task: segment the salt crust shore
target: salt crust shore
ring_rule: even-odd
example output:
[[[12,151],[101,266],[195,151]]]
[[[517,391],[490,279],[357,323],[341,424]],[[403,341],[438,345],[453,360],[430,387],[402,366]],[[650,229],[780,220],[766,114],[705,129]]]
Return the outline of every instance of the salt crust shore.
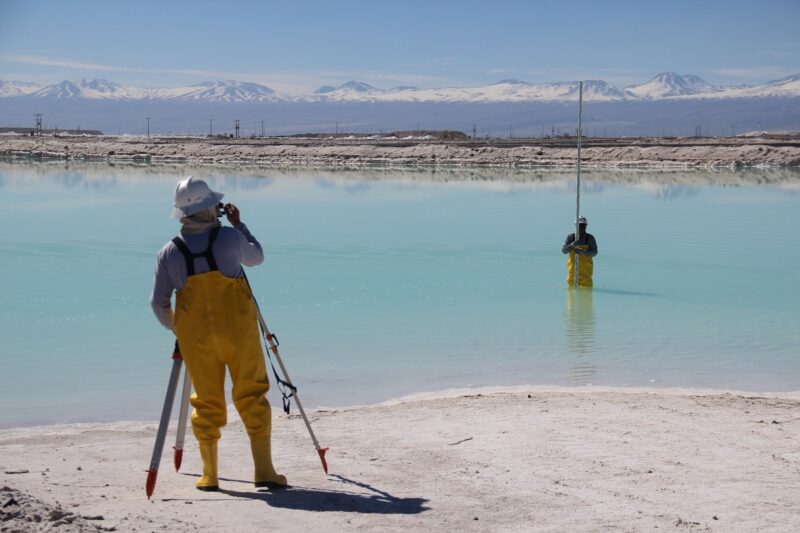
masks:
[[[45,137],[2,136],[0,140],[0,156],[18,158],[163,163],[177,162],[231,166],[249,164],[272,167],[292,166],[311,167],[430,166],[534,168],[575,165],[576,153],[574,139],[468,141],[386,141],[359,139],[282,138],[258,139],[237,139],[168,138],[150,139],[119,137]],[[736,168],[756,166],[800,167],[800,134],[761,135],[724,138],[651,138],[587,139],[582,152],[582,164],[588,167],[613,168]]]
[[[315,431],[329,450],[330,476],[324,476],[300,417],[275,413],[273,440],[276,466],[288,475],[292,489],[258,493],[250,483],[251,465],[246,434],[235,415],[220,442],[221,492],[203,494],[192,487],[201,467],[193,439],[188,439],[182,473],[173,472],[170,453],[165,453],[154,498],[146,500],[144,483],[156,427],[155,423],[82,424],[13,429],[0,431],[0,469],[4,488],[0,493],[0,531],[157,531],[260,531],[268,528],[292,531],[653,531],[800,531],[800,393],[760,394],[703,391],[520,387],[461,391],[411,397],[374,406],[312,412]]]

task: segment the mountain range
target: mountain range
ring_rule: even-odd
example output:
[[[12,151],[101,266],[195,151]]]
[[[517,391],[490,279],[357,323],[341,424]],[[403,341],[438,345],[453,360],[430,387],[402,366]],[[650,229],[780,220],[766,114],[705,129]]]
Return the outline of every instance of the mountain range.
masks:
[[[101,79],[88,79],[43,85],[22,81],[0,81],[0,127],[33,127],[35,114],[43,114],[45,129],[92,129],[114,134],[153,134],[227,135],[235,132],[235,123],[240,123],[243,136],[336,132],[359,133],[404,130],[458,130],[482,137],[563,135],[576,132],[579,82],[533,83],[515,79],[505,79],[489,85],[474,87],[421,88],[408,86],[380,88],[358,81],[323,86],[306,94],[284,94],[262,84],[229,80],[166,88],[139,88]],[[585,80],[583,124],[585,134],[596,136],[657,135],[728,135],[752,131],[800,131],[800,74],[757,85],[715,86],[696,76],[665,72],[646,82],[620,88],[602,80]]]
[[[143,88],[128,86],[104,79],[84,79],[77,82],[67,81],[44,86],[29,82],[0,80],[0,98],[18,98],[62,101],[69,100],[145,101],[229,103],[325,102],[494,103],[548,102],[575,101],[578,96],[578,82],[532,83],[514,79],[505,79],[490,85],[474,87],[452,87],[423,89],[408,86],[380,89],[360,81],[350,81],[338,86],[323,86],[310,94],[281,94],[262,84],[230,80],[205,82],[194,85],[168,88]],[[627,102],[664,100],[735,99],[800,97],[800,74],[757,85],[715,86],[692,74],[682,75],[671,72],[665,72],[642,84],[618,88],[602,80],[588,80],[584,82],[584,102]]]

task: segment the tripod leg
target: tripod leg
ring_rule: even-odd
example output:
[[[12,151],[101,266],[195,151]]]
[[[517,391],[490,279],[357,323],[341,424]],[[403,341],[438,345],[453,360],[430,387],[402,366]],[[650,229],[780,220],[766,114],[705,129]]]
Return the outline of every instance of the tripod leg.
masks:
[[[154,490],[159,466],[167,432],[176,390],[180,376],[180,372],[183,360],[180,357],[180,353],[176,351],[173,357],[173,364],[168,384],[167,391],[157,434],[146,483],[146,492],[149,500]]]
[[[181,465],[187,425],[188,415],[190,407],[190,398],[192,387],[191,381],[187,368],[184,372],[183,382],[183,386],[176,437],[176,442],[174,448],[174,464],[176,471],[180,470]]]

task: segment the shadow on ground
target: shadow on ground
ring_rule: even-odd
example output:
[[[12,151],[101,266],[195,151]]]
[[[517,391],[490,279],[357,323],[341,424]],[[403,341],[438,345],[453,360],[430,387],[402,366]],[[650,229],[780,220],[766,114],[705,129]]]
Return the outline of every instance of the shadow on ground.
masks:
[[[268,491],[244,492],[220,488],[219,493],[229,496],[263,501],[272,507],[321,512],[335,511],[374,514],[418,514],[430,509],[424,505],[429,500],[422,498],[399,498],[366,484],[355,481],[339,475],[329,476],[344,485],[350,485],[368,490],[372,494],[366,494],[342,490],[328,490],[312,488],[297,487]]]

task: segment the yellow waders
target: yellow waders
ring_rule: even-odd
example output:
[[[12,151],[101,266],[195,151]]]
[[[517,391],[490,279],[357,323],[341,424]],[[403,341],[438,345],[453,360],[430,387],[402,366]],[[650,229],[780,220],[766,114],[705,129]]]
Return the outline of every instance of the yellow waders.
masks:
[[[216,444],[220,436],[220,428],[226,424],[227,412],[224,389],[226,366],[229,370],[233,386],[232,395],[234,404],[250,437],[256,469],[256,483],[286,485],[286,479],[276,474],[272,465],[270,449],[271,427],[271,408],[266,396],[269,386],[266,367],[259,334],[255,303],[245,278],[230,278],[217,271],[215,262],[212,271],[195,275],[193,264],[189,269],[186,284],[177,291],[174,326],[184,360],[195,390],[190,400],[194,408],[191,418],[193,431],[199,443],[204,466],[204,474],[198,482],[198,488],[212,490],[217,487],[216,460]]]
[[[578,285],[584,287],[593,287],[593,282],[592,278],[593,274],[593,258],[586,255],[581,255],[579,258],[579,262]],[[568,273],[567,282],[570,287],[574,286],[575,255],[576,257],[575,251],[570,251],[568,255],[567,264]],[[580,245],[576,247],[583,250],[588,250],[588,245]]]
[[[195,391],[191,399],[193,407],[192,424],[195,437],[201,442],[220,439],[220,428],[225,425],[227,412],[224,391],[226,365],[229,370],[233,384],[233,400],[251,439],[269,438],[271,422],[271,409],[266,397],[269,386],[263,352],[260,343],[255,306],[244,278],[229,278],[217,271],[213,271],[189,277],[185,286],[177,292],[174,322],[175,330]]]

